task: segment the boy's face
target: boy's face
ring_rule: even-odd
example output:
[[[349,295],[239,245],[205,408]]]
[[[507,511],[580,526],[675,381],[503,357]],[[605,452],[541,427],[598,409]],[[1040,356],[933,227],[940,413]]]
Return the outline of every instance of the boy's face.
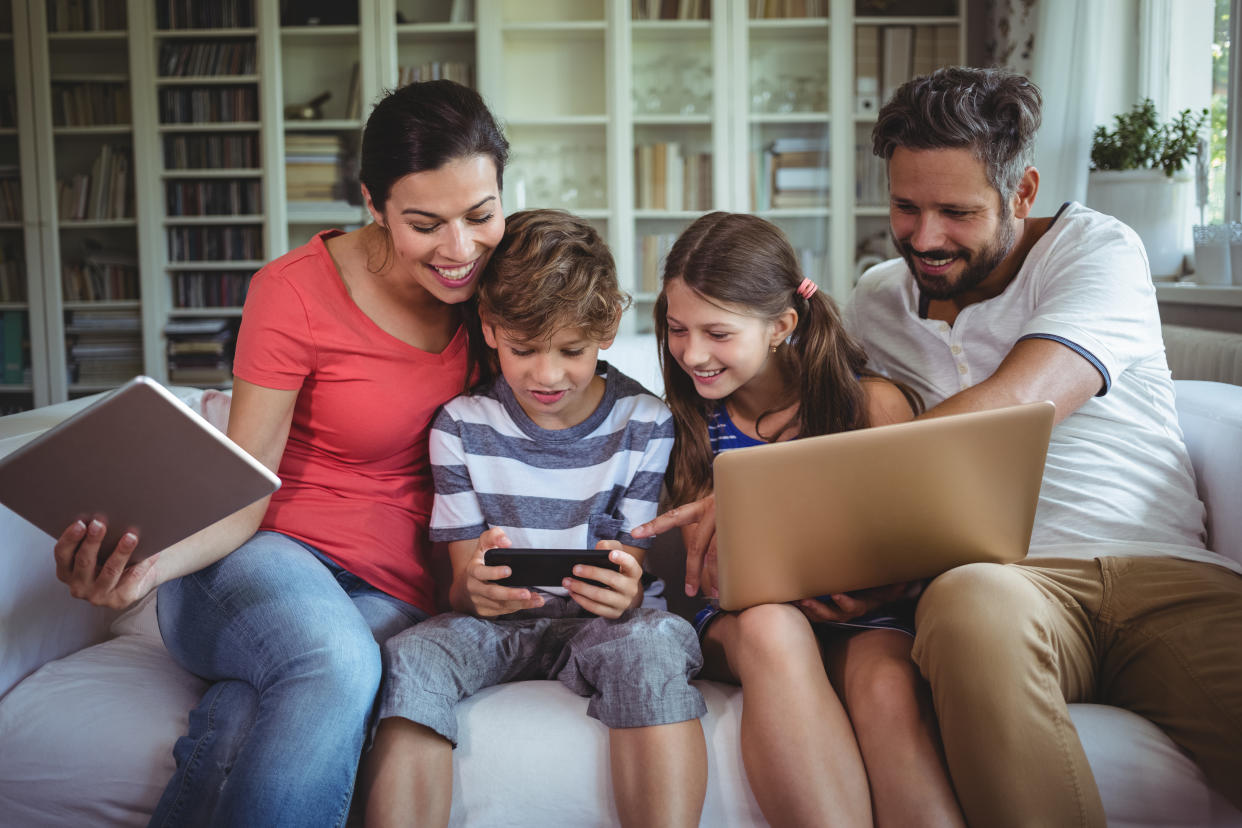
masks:
[[[485,341],[497,351],[501,371],[520,405],[536,425],[551,430],[569,428],[582,422],[593,413],[603,396],[605,382],[595,372],[599,350],[611,345],[612,337],[602,342],[590,337],[580,328],[559,327],[551,337],[530,341],[518,338],[501,327],[484,320],[482,325]]]

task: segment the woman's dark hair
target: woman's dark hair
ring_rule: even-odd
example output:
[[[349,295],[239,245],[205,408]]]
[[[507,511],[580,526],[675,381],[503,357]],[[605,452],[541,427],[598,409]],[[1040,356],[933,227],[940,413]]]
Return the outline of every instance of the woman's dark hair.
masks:
[[[802,437],[856,429],[869,425],[860,378],[876,376],[866,368],[867,358],[861,346],[846,332],[834,301],[821,291],[805,298],[797,291],[804,278],[794,249],[778,227],[754,215],[713,212],[699,218],[678,237],[667,258],[661,291],[653,314],[667,399],[674,416],[676,436],[665,480],[672,503],[681,504],[703,497],[711,491],[712,456],[707,425],[718,402],[700,397],[691,379],[673,358],[668,343],[667,284],[677,279],[704,298],[765,320],[774,320],[791,307],[799,317],[788,344],[772,354],[787,381],[787,397],[772,400],[770,409],[755,422],[760,431],[765,417],[798,401],[798,417],[789,427]],[[916,396],[902,388],[915,411],[922,409]]]
[[[360,156],[359,179],[366,187],[377,210],[382,213],[394,183],[407,175],[436,169],[453,160],[484,155],[492,159],[496,168],[498,190],[502,189],[504,168],[508,157],[509,145],[481,96],[471,89],[448,79],[413,83],[390,92],[377,103],[367,120],[363,134]]]
[[[482,156],[490,157],[495,165],[498,191],[502,190],[504,168],[508,157],[509,145],[481,96],[474,90],[448,79],[413,83],[386,94],[371,111],[363,133],[359,167],[359,180],[367,189],[376,210],[382,214],[395,182],[408,175],[437,169],[454,160]],[[492,376],[491,361],[482,334],[476,303],[473,299],[460,306],[468,337],[468,361],[467,388],[475,381],[486,383]]]

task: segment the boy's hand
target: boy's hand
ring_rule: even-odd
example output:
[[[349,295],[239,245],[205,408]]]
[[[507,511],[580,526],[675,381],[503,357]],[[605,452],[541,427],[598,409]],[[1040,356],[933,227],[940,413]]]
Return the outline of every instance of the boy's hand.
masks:
[[[543,597],[534,590],[523,587],[505,587],[492,582],[510,576],[511,568],[507,566],[488,566],[484,564],[484,555],[487,549],[509,547],[511,542],[500,528],[492,528],[479,537],[475,553],[464,569],[464,591],[474,614],[480,617],[492,617],[543,606]]]
[[[562,584],[576,603],[588,611],[600,616],[614,619],[641,602],[642,590],[641,583],[642,567],[634,556],[623,549],[619,541],[600,541],[595,548],[610,550],[609,559],[620,567],[620,571],[580,564],[573,566],[573,577],[564,579]],[[585,583],[578,578],[587,578],[607,585],[603,587]]]

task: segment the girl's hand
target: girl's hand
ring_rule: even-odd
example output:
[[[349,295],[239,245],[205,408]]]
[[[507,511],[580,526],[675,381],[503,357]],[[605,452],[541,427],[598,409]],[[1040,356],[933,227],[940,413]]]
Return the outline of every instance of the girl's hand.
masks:
[[[717,596],[716,581],[716,546],[714,493],[704,498],[672,509],[650,521],[635,528],[632,533],[635,538],[652,537],[676,527],[682,527],[686,553],[685,594],[692,597],[702,589],[704,594],[713,597]]]
[[[909,581],[875,588],[826,596],[834,603],[830,604],[818,599],[805,599],[795,602],[799,609],[813,622],[835,621],[840,622],[849,621],[874,610],[905,595],[910,586]]]
[[[600,541],[595,548],[611,550],[608,559],[620,567],[620,571],[581,564],[573,566],[573,577],[564,579],[562,584],[568,591],[573,600],[586,610],[602,617],[615,619],[641,602],[642,590],[641,581],[642,567],[634,556],[623,549],[618,541]],[[602,587],[583,582],[580,578],[587,578],[607,585]]]
[[[494,528],[486,531],[479,537],[474,556],[465,567],[464,589],[470,606],[478,617],[493,617],[527,609],[543,606],[543,599],[540,594],[529,588],[501,586],[492,582],[507,577],[512,573],[509,566],[487,566],[484,562],[484,555],[487,549],[509,547],[511,542],[500,528]]]
[[[159,552],[130,567],[129,561],[138,543],[138,536],[133,532],[127,532],[101,566],[98,565],[100,546],[106,533],[104,522],[94,519],[88,524],[79,520],[70,525],[57,540],[54,551],[57,578],[68,585],[72,596],[89,602],[94,605],[116,609],[124,609],[132,605],[152,590],[159,582],[157,576]]]

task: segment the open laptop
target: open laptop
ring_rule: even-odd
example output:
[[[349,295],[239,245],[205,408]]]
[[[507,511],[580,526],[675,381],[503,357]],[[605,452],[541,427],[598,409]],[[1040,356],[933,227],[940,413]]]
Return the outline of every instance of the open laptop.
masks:
[[[110,553],[121,535],[130,528],[138,530],[139,542],[130,561],[143,559],[278,489],[279,478],[153,379],[139,376],[0,459],[0,502],[54,538],[75,520],[99,516],[108,526],[100,556]]]
[[[1027,554],[1055,409],[1049,401],[731,450],[718,456],[714,462],[719,602],[724,609],[740,609],[758,604],[788,601],[931,577],[957,565],[980,561],[1007,563],[1022,559]]]

